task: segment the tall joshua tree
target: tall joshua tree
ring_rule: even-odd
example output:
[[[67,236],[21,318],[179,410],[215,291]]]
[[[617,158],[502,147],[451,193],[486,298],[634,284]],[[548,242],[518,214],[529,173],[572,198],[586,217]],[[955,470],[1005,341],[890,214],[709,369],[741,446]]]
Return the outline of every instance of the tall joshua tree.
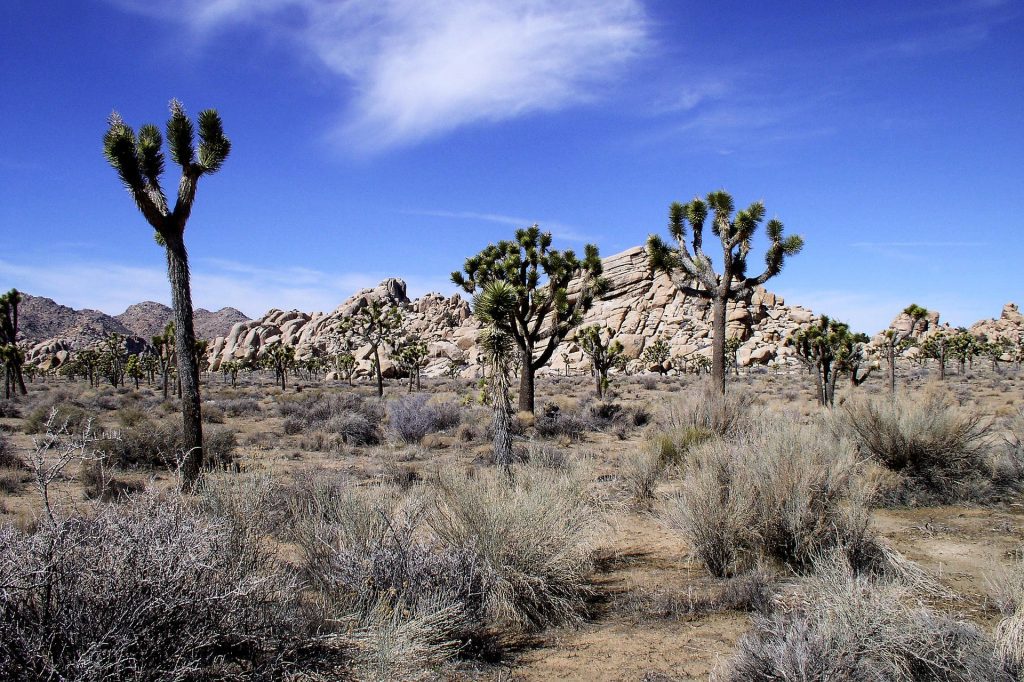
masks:
[[[771,242],[765,256],[765,269],[757,276],[747,276],[747,262],[753,234],[766,216],[763,202],[756,202],[733,216],[735,209],[733,199],[727,192],[719,190],[708,194],[706,200],[696,198],[686,204],[675,202],[670,205],[668,229],[677,246],[669,246],[657,235],[649,236],[647,247],[651,270],[668,274],[678,290],[687,295],[711,300],[713,307],[712,379],[719,392],[725,392],[725,338],[727,302],[747,297],[756,286],[762,285],[781,271],[787,256],[795,255],[804,247],[801,236],[783,237],[783,223],[776,219],[769,220],[765,229]],[[711,259],[703,250],[703,229],[710,209],[713,213],[711,231],[722,243],[722,270],[720,274],[714,271]],[[686,244],[688,224],[691,229],[691,245]]]
[[[14,288],[5,294],[0,295],[0,362],[4,367],[5,397],[9,398],[18,393],[25,395],[27,391],[24,381],[22,368],[24,360],[24,353],[17,343],[18,321],[18,306],[22,299],[22,295]]]
[[[199,179],[220,169],[232,148],[225,136],[220,117],[214,109],[203,110],[198,117],[199,146],[195,145],[195,128],[180,102],[172,99],[165,131],[171,159],[182,168],[173,209],[169,205],[161,183],[165,164],[162,135],[155,125],[142,125],[137,135],[115,111],[110,116],[104,142],[104,154],[118,174],[140,211],[155,231],[156,242],[165,248],[175,322],[178,369],[182,390],[183,435],[186,454],[182,464],[183,488],[190,490],[200,474],[203,459],[200,397],[188,260],[183,231],[192,211]]]
[[[901,312],[910,318],[911,323],[908,330],[901,332],[891,328],[883,332],[883,349],[887,361],[890,392],[895,394],[896,388],[895,372],[896,368],[896,357],[899,353],[901,345],[913,337],[919,323],[925,319],[929,313],[927,309],[912,303]]]
[[[504,282],[510,285],[516,297],[515,305],[504,311],[496,310],[492,326],[512,337],[518,349],[520,358],[520,384],[518,406],[520,411],[533,412],[535,400],[534,381],[536,371],[547,364],[558,345],[570,331],[582,322],[583,315],[592,305],[593,297],[606,290],[607,282],[601,278],[602,266],[597,247],[591,244],[585,246],[584,258],[580,260],[572,250],[560,251],[551,249],[552,236],[535,226],[517,230],[513,241],[503,241],[488,246],[478,254],[465,260],[464,272],[452,272],[451,280],[472,295],[493,282]],[[576,277],[580,278],[579,290],[570,297],[567,285]]]
[[[796,330],[790,339],[799,358],[815,371],[817,394],[819,404],[830,408],[834,406],[836,382],[840,373],[846,373],[849,377],[852,385],[857,386],[863,383],[873,370],[869,367],[866,372],[860,373],[860,366],[863,360],[863,346],[868,340],[867,335],[851,332],[847,324],[822,316],[816,324]]]
[[[487,386],[493,411],[493,455],[495,464],[510,472],[514,457],[511,427],[511,402],[508,394],[515,344],[511,335],[502,329],[505,320],[511,315],[518,304],[519,297],[513,286],[503,281],[497,280],[487,283],[473,299],[473,312],[486,326],[480,336],[479,341],[488,372]]]
[[[606,334],[602,331],[600,324],[582,328],[577,336],[581,349],[591,360],[596,382],[595,388],[598,399],[603,399],[608,385],[608,372],[613,367],[624,364],[625,359],[623,355],[624,348],[621,342],[613,338],[613,334],[609,328]]]
[[[378,397],[383,398],[383,379],[380,356],[380,347],[392,342],[401,328],[403,321],[401,311],[395,306],[383,303],[377,299],[369,302],[350,316],[341,320],[338,325],[343,334],[352,336],[369,346],[377,385]]]

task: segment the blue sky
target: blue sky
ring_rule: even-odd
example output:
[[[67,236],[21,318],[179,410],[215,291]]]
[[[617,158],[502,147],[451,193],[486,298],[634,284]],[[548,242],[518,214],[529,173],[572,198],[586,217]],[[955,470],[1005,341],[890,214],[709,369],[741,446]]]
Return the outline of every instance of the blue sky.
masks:
[[[178,97],[192,115],[209,106],[219,109],[234,148],[222,171],[202,180],[186,237],[192,261],[195,304],[209,309],[232,305],[255,317],[270,307],[329,310],[358,288],[392,275],[407,279],[412,293],[453,291],[447,275],[481,247],[535,221],[554,233],[556,247],[580,249],[591,240],[608,256],[664,231],[668,204],[724,187],[743,205],[760,198],[807,246],[769,286],[787,298],[873,333],[911,301],[939,311],[955,325],[997,315],[1004,302],[1024,299],[1019,267],[1024,193],[1024,5],[1016,0],[946,0],[860,3],[601,0],[161,0],[6,0],[0,8],[2,144],[0,148],[0,289],[12,286],[71,305],[117,313],[139,299],[169,301],[162,251],[100,152],[106,118],[114,108],[133,126],[166,121],[168,99]]]

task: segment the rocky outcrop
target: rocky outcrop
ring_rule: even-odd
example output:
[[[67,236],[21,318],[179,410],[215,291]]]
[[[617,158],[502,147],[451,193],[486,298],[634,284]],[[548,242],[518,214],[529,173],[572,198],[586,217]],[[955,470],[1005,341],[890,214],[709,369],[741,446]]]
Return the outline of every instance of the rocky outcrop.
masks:
[[[1024,338],[1024,316],[1016,304],[1011,302],[1004,305],[999,318],[978,321],[970,327],[971,333],[978,336],[985,335],[991,342],[1003,338],[1015,345],[1020,339]]]
[[[407,330],[419,334],[428,344],[430,362],[424,373],[437,376],[454,360],[467,363],[466,375],[476,373],[479,324],[471,315],[469,303],[457,294],[451,297],[432,294],[409,301],[403,281],[390,278],[375,288],[360,291],[329,314],[271,310],[261,319],[236,324],[227,336],[214,340],[210,368],[216,370],[224,361],[257,359],[279,342],[296,348],[296,358],[305,358],[319,352],[329,356],[350,345],[338,331],[338,321],[375,299],[403,309]],[[639,357],[655,337],[666,340],[675,359],[711,355],[711,303],[679,293],[666,275],[651,276],[644,248],[637,247],[604,259],[604,275],[610,283],[607,293],[597,300],[584,318],[584,325],[606,324],[623,344],[634,368],[640,369]],[[744,341],[737,355],[742,365],[788,362],[794,353],[784,342],[792,330],[817,318],[811,311],[797,306],[786,306],[782,298],[760,288],[745,300],[729,304],[727,336]],[[549,371],[563,371],[566,365],[579,370],[589,366],[572,333],[555,352]],[[354,348],[361,372],[369,372],[369,348]],[[578,282],[569,285],[570,297],[578,288]],[[388,363],[381,363],[384,370],[392,369]]]

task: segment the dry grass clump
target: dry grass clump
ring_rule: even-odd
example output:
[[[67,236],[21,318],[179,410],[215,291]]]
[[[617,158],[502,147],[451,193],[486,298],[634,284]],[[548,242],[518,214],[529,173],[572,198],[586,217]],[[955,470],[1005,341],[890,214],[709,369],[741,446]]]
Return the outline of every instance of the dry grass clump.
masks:
[[[806,581],[795,602],[770,615],[754,615],[751,630],[739,640],[735,653],[716,677],[723,682],[741,682],[779,680],[854,680],[866,682],[972,682],[981,680],[1010,682],[1014,678],[1004,670],[994,654],[993,642],[975,625],[912,603],[905,588],[853,573],[844,557],[818,562],[814,576]]]
[[[117,507],[102,505],[91,516],[72,515],[43,520],[31,534],[6,525],[0,528],[0,677],[7,679],[144,680],[209,678],[228,667],[245,676],[272,675],[284,667],[281,646],[295,632],[291,623],[297,596],[294,580],[281,571],[259,544],[235,545],[224,523],[202,516],[182,500],[148,491]]]
[[[164,469],[175,469],[185,447],[181,423],[153,422],[146,420],[134,426],[105,434],[95,445],[97,456],[102,458],[106,466],[130,470],[150,471]],[[203,435],[204,453],[204,466],[209,469],[235,469],[235,458],[234,451],[237,445],[236,433],[230,428],[206,428]]]
[[[565,438],[572,440],[581,440],[585,432],[592,429],[591,419],[580,409],[561,409],[556,403],[548,403],[542,407],[534,422],[535,431],[539,437],[548,439]]]
[[[578,621],[590,592],[586,578],[592,568],[591,553],[597,520],[581,477],[575,470],[520,466],[513,469],[511,481],[503,474],[489,470],[471,478],[451,471],[441,473],[436,511],[428,519],[429,526],[449,551],[470,556],[483,576],[482,608],[487,621],[501,627],[536,629],[553,624]]]
[[[428,394],[416,394],[399,397],[387,403],[388,424],[393,432],[405,443],[418,443],[425,435],[457,427],[461,421],[461,409],[455,402],[431,400]]]
[[[380,442],[380,425],[384,418],[384,409],[379,400],[365,398],[353,391],[340,392],[309,392],[300,394],[295,398],[281,399],[278,404],[278,413],[285,418],[284,429],[286,434],[306,433],[319,430],[339,436],[343,443],[353,445],[372,445]]]
[[[690,586],[684,592],[662,588],[649,591],[631,591],[626,598],[630,601],[626,609],[637,617],[676,620],[696,618],[710,614],[731,611],[769,613],[778,578],[769,572],[757,569],[736,577],[714,582],[710,585]]]
[[[45,433],[47,424],[52,412],[56,410],[55,423],[66,424],[69,433],[81,433],[95,416],[76,403],[62,400],[63,396],[59,393],[53,401],[46,401],[37,407],[24,419],[23,426],[25,434],[33,435]]]
[[[697,391],[688,392],[681,398],[669,403],[665,420],[670,430],[676,432],[710,433],[725,438],[739,435],[755,415],[755,396],[751,391],[741,390],[728,391],[723,395],[708,381],[703,381]]]
[[[912,396],[901,396],[876,400],[866,398],[852,399],[843,404],[837,423],[837,430],[851,438],[862,452],[904,477],[907,489],[896,502],[904,502],[915,496],[931,497],[940,503],[975,497],[983,492],[991,478],[990,429],[980,415],[959,408],[949,393],[932,388]]]
[[[642,448],[638,453],[625,453],[620,459],[620,466],[621,476],[627,492],[634,503],[643,504],[654,499],[657,485],[666,465],[662,451],[655,447]]]
[[[1018,558],[1009,572],[1002,576],[996,584],[996,603],[1003,617],[995,629],[996,652],[1005,669],[1013,673],[1017,680],[1024,679],[1024,561]]]
[[[686,536],[696,556],[715,577],[734,575],[766,556],[797,570],[806,570],[815,556],[836,547],[843,547],[859,562],[873,544],[866,504],[868,498],[850,448],[837,443],[819,426],[804,427],[787,421],[763,421],[740,441],[712,440],[699,447],[691,455],[681,493],[667,505],[666,520]]]

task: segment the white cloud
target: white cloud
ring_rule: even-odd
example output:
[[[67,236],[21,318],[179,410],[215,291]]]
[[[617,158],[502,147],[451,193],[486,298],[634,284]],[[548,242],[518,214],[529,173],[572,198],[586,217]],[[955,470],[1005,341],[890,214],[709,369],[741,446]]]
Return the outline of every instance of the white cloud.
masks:
[[[199,259],[192,264],[191,281],[194,307],[215,310],[227,306],[236,307],[250,317],[258,317],[271,308],[296,309],[307,311],[330,311],[359,289],[374,286],[389,276],[380,272],[331,274],[301,267],[259,268],[219,259]],[[110,263],[77,261],[55,262],[51,259],[44,263],[18,264],[0,260],[0,280],[26,293],[51,298],[61,304],[77,308],[93,308],[112,314],[119,314],[132,304],[147,300],[170,304],[169,286],[163,268],[133,267]],[[431,291],[454,294],[454,285],[441,278],[405,277],[411,299]]]
[[[538,219],[530,219],[499,214],[463,211],[416,210],[404,212],[411,215],[416,215],[489,222],[510,226],[516,228],[523,228],[538,224],[543,231],[551,232],[554,238],[574,242],[597,242],[596,237],[582,232],[573,227],[557,221]]]
[[[248,24],[291,39],[352,88],[353,98],[339,125],[338,134],[367,151],[397,146],[441,135],[468,124],[508,120],[532,112],[557,110],[595,98],[601,85],[614,77],[625,63],[638,54],[647,40],[646,18],[640,0],[288,0],[184,0],[156,3],[140,0],[112,0],[118,5],[133,11],[186,22],[200,34],[230,24]]]

